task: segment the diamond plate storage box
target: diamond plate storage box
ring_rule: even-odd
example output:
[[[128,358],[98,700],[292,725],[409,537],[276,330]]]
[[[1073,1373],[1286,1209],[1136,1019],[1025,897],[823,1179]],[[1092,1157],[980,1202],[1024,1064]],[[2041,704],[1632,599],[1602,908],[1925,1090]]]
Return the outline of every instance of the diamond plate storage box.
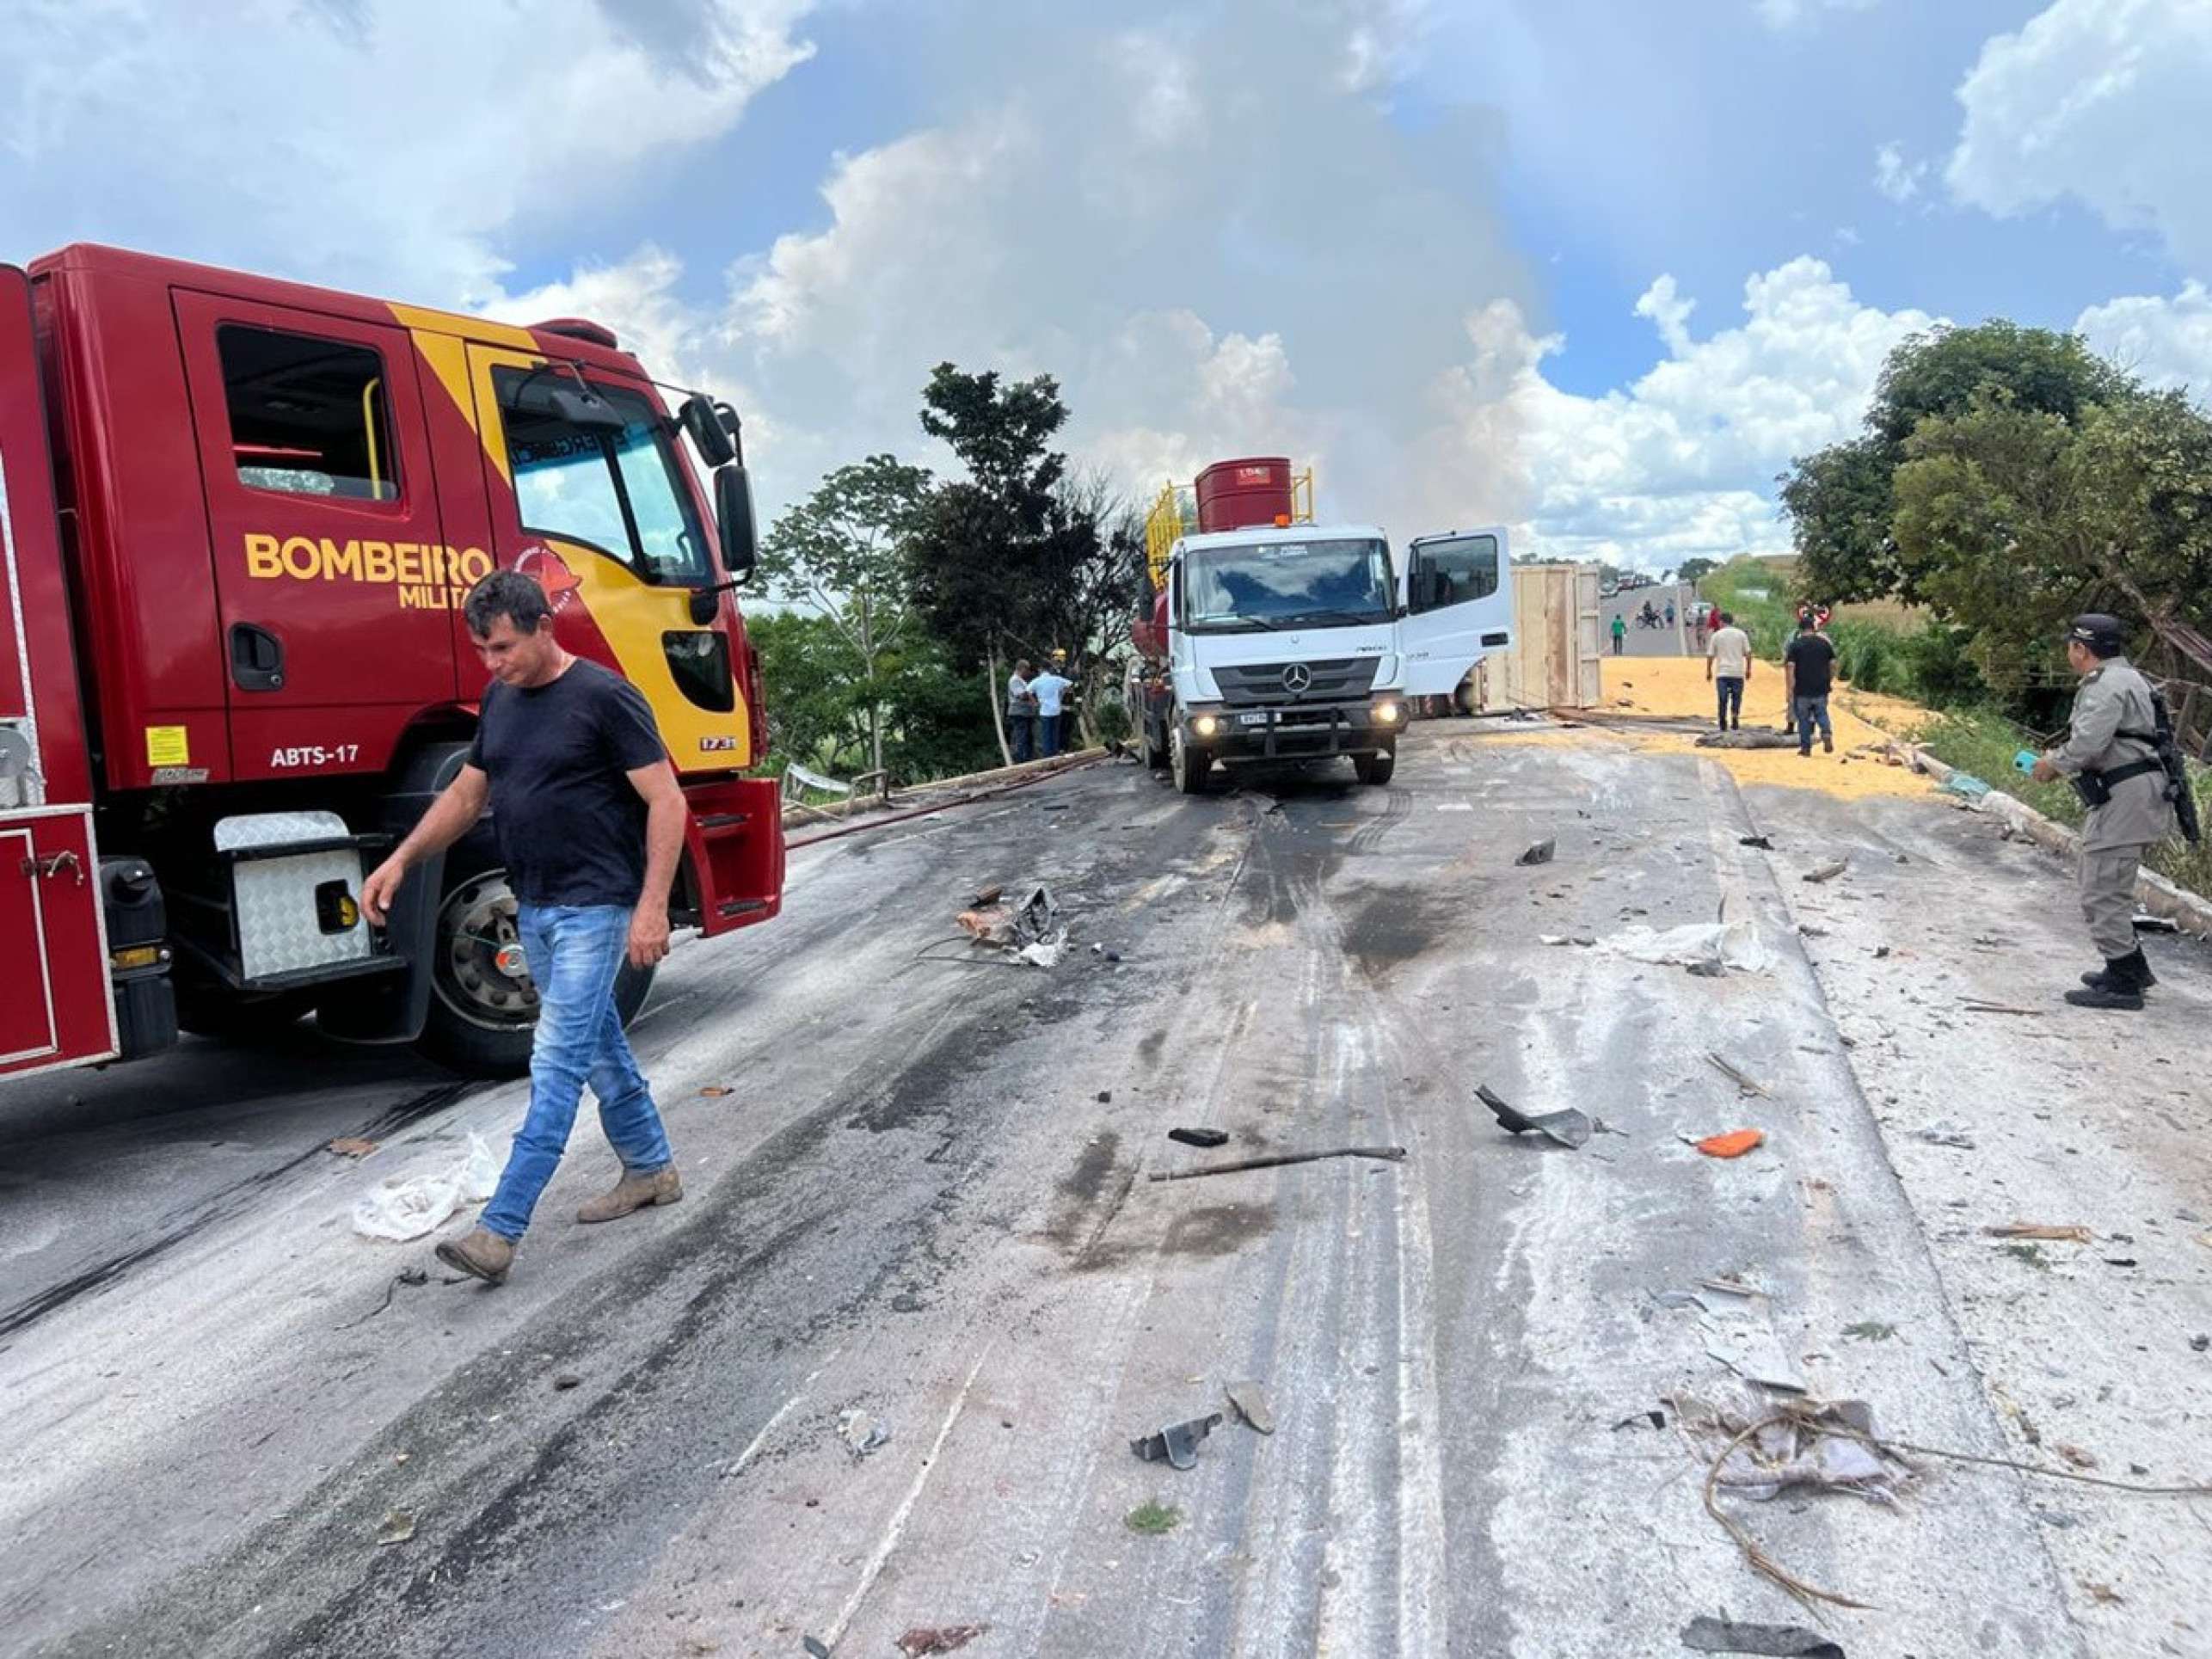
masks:
[[[359,914],[358,898],[364,874],[360,842],[336,814],[313,811],[237,816],[223,820],[215,826],[215,845],[230,864],[231,894],[240,975],[248,985],[369,960],[373,951],[372,935]]]

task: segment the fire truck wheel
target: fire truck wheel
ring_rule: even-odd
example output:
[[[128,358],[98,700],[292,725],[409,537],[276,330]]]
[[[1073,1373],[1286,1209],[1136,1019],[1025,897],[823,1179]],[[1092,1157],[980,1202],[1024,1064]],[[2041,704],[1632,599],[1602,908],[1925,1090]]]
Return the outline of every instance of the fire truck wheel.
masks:
[[[527,1072],[538,1005],[517,930],[517,905],[502,869],[488,868],[456,877],[438,916],[430,1007],[420,1047],[427,1054],[452,1069],[472,1075],[510,1078]],[[613,987],[618,1010],[626,1027],[644,1005],[654,970],[637,969],[624,962]]]
[[[1357,754],[1354,756],[1355,773],[1359,782],[1365,785],[1383,785],[1389,782],[1394,771],[1394,748],[1379,751],[1372,754]]]
[[[1213,763],[1211,755],[1192,748],[1185,736],[1181,724],[1179,721],[1171,728],[1170,740],[1170,763],[1176,787],[1179,793],[1194,796],[1203,793]]]

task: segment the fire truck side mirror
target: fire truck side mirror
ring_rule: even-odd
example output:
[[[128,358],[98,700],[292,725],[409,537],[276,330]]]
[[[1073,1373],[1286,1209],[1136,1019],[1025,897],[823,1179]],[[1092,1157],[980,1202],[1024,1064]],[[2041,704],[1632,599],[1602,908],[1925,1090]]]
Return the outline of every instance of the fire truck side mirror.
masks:
[[[685,400],[679,408],[678,421],[691,439],[697,452],[710,468],[718,469],[738,458],[736,447],[715,402],[704,394],[694,394]]]
[[[718,468],[715,473],[716,501],[722,564],[731,578],[741,578],[750,574],[757,563],[758,546],[753,499],[747,470],[740,463],[732,462]]]

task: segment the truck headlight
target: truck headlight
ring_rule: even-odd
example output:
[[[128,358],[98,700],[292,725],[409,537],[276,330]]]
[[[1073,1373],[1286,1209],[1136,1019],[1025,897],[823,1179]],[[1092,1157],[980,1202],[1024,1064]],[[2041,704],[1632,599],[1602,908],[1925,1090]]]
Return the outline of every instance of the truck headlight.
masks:
[[[1201,714],[1193,718],[1191,723],[1194,733],[1198,736],[1209,738],[1216,735],[1223,728],[1224,723],[1219,716],[1210,714]]]
[[[1386,701],[1374,705],[1373,718],[1377,724],[1386,726],[1397,726],[1404,720],[1404,705],[1397,701]]]

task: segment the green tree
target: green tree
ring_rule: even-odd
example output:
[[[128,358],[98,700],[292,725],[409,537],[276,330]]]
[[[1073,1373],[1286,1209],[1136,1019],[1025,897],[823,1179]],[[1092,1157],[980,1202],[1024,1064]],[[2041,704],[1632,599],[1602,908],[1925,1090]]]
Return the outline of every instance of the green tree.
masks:
[[[1977,407],[2000,407],[2075,421],[2085,410],[2125,392],[2128,378],[2091,352],[2079,336],[1993,320],[1969,328],[1945,328],[1908,336],[1889,353],[1865,416],[1863,436],[1797,458],[1779,481],[1783,513],[1791,520],[1799,560],[1796,586],[1802,596],[1845,603],[1892,595],[1920,600],[1926,569],[1893,533],[1895,473],[1906,459],[1906,445],[1926,421],[1957,417]]]
[[[1718,562],[1707,558],[1693,556],[1682,561],[1674,574],[1675,581],[1693,587],[1708,575],[1720,568]]]
[[[2130,390],[2066,414],[2025,409],[1997,396],[1984,396],[1961,415],[1924,420],[1905,445],[1906,460],[1896,474],[1896,536],[1902,555],[1924,573],[1920,587],[1939,618],[1972,630],[1968,653],[1991,684],[2025,703],[2041,687],[2063,689],[2055,642],[2067,618],[2084,610],[2104,610],[2139,620],[2169,654],[2211,669],[2190,644],[2212,628],[2212,423],[2181,394]]]
[[[869,769],[881,772],[885,767],[885,731],[891,715],[886,681],[887,657],[900,649],[913,612],[907,544],[923,523],[932,483],[928,470],[880,453],[829,473],[808,497],[781,515],[764,544],[761,562],[772,597],[810,608],[828,621],[850,654]]]

